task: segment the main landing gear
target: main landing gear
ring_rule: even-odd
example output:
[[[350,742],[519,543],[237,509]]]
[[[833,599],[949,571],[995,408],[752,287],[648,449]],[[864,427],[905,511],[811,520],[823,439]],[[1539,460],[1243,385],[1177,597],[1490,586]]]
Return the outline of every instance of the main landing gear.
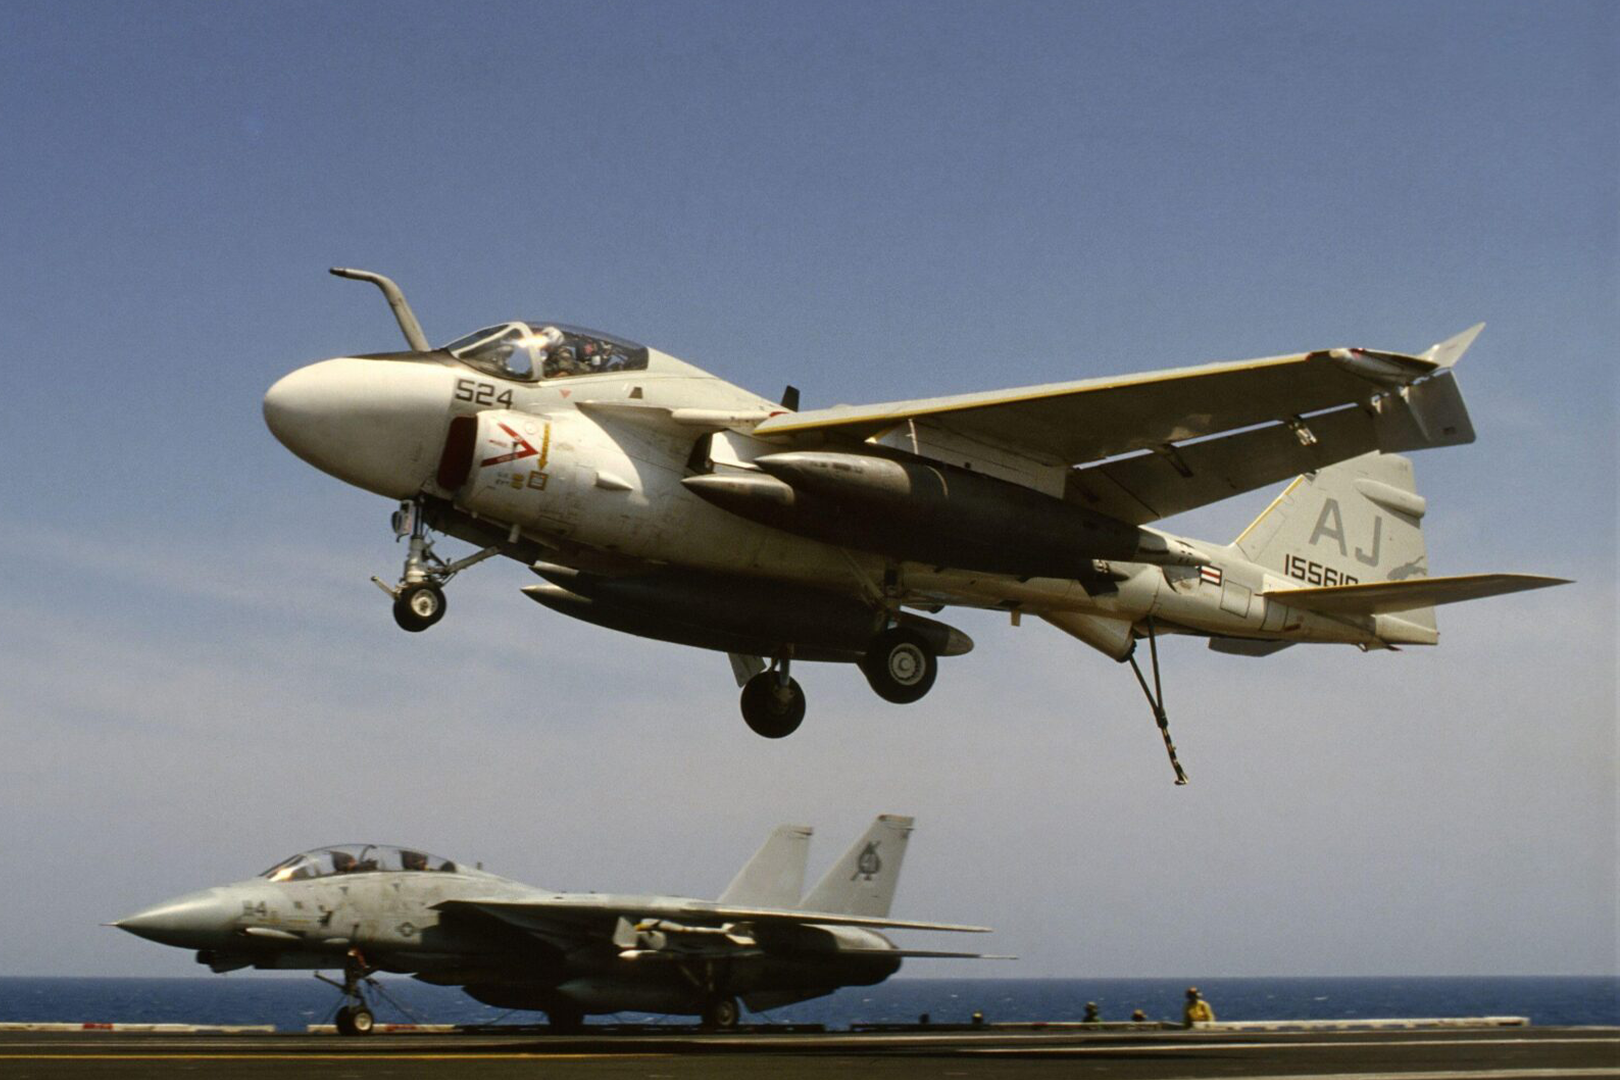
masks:
[[[487,547],[466,558],[447,563],[434,553],[420,501],[405,501],[392,515],[392,525],[397,539],[409,538],[408,552],[399,582],[392,587],[374,575],[372,581],[393,599],[393,616],[399,627],[410,632],[420,632],[437,623],[444,615],[447,603],[442,587],[457,573],[500,552],[497,546]]]
[[[1188,777],[1179,762],[1176,749],[1169,732],[1167,715],[1163,706],[1163,697],[1153,618],[1149,616],[1146,621],[1153,677],[1153,690],[1149,689],[1146,679],[1137,663],[1133,649],[1127,658],[1147,699],[1161,733],[1176,778],[1175,785],[1180,786],[1188,784]]]
[[[865,655],[857,663],[875,693],[890,703],[907,704],[920,700],[933,686],[938,672],[938,655],[922,635],[907,626],[893,626],[875,635]],[[741,711],[749,728],[763,737],[775,739],[786,737],[800,726],[806,710],[805,692],[789,673],[791,657],[782,655],[765,670],[757,671],[742,684]]]
[[[744,719],[751,730],[764,737],[774,739],[783,738],[797,729],[803,720],[806,709],[806,699],[802,687],[789,674],[791,658],[783,657],[774,661],[769,668],[749,678],[742,688],[741,708]]]
[[[937,657],[919,633],[902,626],[894,626],[877,635],[859,665],[875,693],[887,701],[898,704],[909,704],[921,699],[931,688],[937,675]]]
[[[736,1028],[740,1019],[740,1008],[736,999],[727,995],[711,1000],[705,1007],[701,1015],[701,1026],[708,1030],[730,1030]]]

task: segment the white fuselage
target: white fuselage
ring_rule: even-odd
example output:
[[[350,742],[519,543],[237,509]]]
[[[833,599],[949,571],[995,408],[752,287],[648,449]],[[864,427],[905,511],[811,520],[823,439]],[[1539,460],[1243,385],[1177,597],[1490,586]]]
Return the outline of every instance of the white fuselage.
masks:
[[[1112,563],[1106,588],[1061,578],[1023,578],[888,560],[877,554],[810,539],[747,520],[699,498],[681,484],[700,439],[706,438],[707,468],[747,473],[752,459],[784,448],[748,433],[781,407],[665,354],[651,351],[647,369],[521,382],[491,377],[437,353],[395,358],[337,358],[299,369],[276,384],[265,398],[266,418],[277,437],[308,462],[346,481],[395,500],[433,495],[500,529],[563,553],[585,551],[628,562],[754,576],[858,595],[896,606],[954,605],[1031,611],[1107,653],[1121,656],[1120,633],[1150,617],[1164,630],[1282,641],[1377,643],[1370,619],[1333,617],[1291,609],[1263,593],[1296,585],[1243,558],[1236,548],[1175,537],[1220,572],[1206,575],[1198,566]],[[444,485],[446,445],[455,420],[474,426],[470,461]]]

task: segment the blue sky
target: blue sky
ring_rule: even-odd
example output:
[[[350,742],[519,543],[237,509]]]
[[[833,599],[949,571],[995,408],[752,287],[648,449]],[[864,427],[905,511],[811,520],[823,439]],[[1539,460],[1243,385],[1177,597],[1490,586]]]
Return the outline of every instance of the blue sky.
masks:
[[[95,925],[180,890],[249,874],[302,846],[360,838],[417,843],[549,886],[716,893],[772,823],[813,822],[825,861],[876,811],[916,813],[920,827],[896,910],[914,917],[991,923],[1016,975],[1614,972],[1616,960],[1616,400],[1617,14],[1604,4],[394,4],[0,3],[0,513],[11,612],[0,625],[0,851],[27,868],[6,904],[34,932],[0,941],[0,970],[21,974],[188,974],[190,959]],[[1442,610],[1443,647],[1385,655],[1301,648],[1258,662],[1170,643],[1166,691],[1193,786],[1176,790],[1130,675],[1047,628],[964,615],[979,651],[946,666],[931,697],[906,709],[881,704],[849,669],[810,670],[811,719],[782,745],[745,734],[724,658],[574,625],[521,597],[522,567],[484,565],[455,582],[448,620],[420,638],[399,634],[367,576],[396,572],[386,503],[310,470],[273,441],[258,414],[263,390],[286,370],[324,356],[397,347],[399,334],[375,290],[327,277],[329,265],[366,266],[397,278],[435,341],[508,316],[555,317],[647,342],[767,395],[792,381],[810,406],[982,389],[1349,344],[1416,351],[1483,318],[1490,325],[1459,369],[1480,442],[1416,457],[1435,572],[1519,570],[1577,577],[1581,586]],[[1226,540],[1265,505],[1267,491],[1170,522],[1184,532]]]

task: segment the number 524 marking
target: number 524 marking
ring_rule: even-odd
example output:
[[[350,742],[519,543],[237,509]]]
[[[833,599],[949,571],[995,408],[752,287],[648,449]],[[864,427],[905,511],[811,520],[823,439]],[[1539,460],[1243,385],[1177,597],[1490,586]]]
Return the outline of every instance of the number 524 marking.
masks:
[[[456,383],[454,399],[481,405],[491,405],[498,404],[510,409],[513,399],[512,391],[508,389],[498,394],[494,385],[467,378],[459,378]]]

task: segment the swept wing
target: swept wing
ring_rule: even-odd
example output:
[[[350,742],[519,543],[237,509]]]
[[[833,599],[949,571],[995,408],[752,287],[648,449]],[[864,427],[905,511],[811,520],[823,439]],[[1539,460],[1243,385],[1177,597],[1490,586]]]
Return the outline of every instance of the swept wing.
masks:
[[[1093,464],[1069,473],[1062,496],[1129,523],[1144,524],[1373,450],[1396,451],[1471,442],[1475,435],[1450,369],[1481,330],[1482,323],[1417,355],[1362,349],[1336,349],[1014,389],[860,406],[847,405],[769,417],[752,430],[757,437],[799,444],[890,439],[903,428],[920,447],[933,434],[1020,457],[1036,469]]]

